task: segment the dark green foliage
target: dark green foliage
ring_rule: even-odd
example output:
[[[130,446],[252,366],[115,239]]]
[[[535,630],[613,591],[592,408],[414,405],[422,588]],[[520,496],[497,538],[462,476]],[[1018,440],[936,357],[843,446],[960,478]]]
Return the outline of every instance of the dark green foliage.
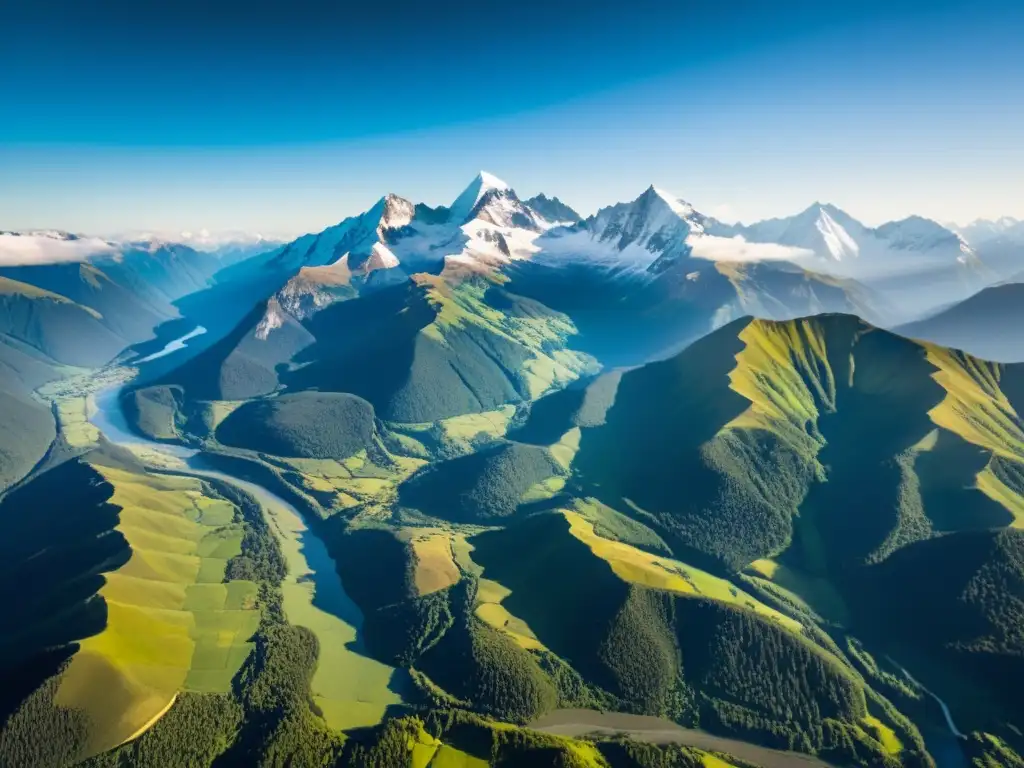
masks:
[[[380,607],[364,615],[364,629],[366,645],[373,655],[389,664],[408,666],[415,663],[416,659],[435,644],[454,623],[454,616],[451,609],[448,590],[442,590],[419,598],[409,598],[400,602]]]
[[[652,514],[659,524],[659,532],[673,548],[703,553],[702,565],[714,558],[737,568],[754,557],[763,556],[787,540],[790,528],[785,505],[763,496],[757,484],[783,483],[789,489],[786,472],[750,472],[772,464],[763,454],[777,448],[768,435],[761,439],[764,445],[718,441],[702,449],[724,425],[744,411],[750,402],[728,388],[728,375],[743,344],[735,337],[746,321],[739,321],[694,344],[677,357],[623,374],[615,400],[602,427],[585,430],[574,466],[584,491],[617,509],[628,509],[625,499]],[[798,494],[788,490],[789,506]],[[635,443],[643,435],[642,451]]]
[[[626,600],[612,621],[598,652],[610,673],[609,689],[624,700],[638,713],[655,715],[679,710],[680,705],[672,699],[677,693],[681,668],[680,652],[674,634],[674,601],[669,595],[638,587],[631,587]]]
[[[234,741],[244,716],[243,708],[229,695],[184,693],[179,695],[169,712],[152,728],[135,741],[81,763],[84,768],[164,768],[171,765],[183,768],[208,768]]]
[[[317,639],[308,629],[287,624],[284,620],[279,594],[267,588],[261,596],[262,618],[256,637],[256,648],[240,671],[235,686],[247,711],[266,713],[278,712],[297,702],[305,702],[308,696],[308,686],[314,670],[317,656]]]
[[[347,592],[365,613],[381,607],[394,604],[410,598],[415,594],[412,579],[412,558],[408,547],[391,529],[366,527],[362,528],[353,527],[327,538],[328,547],[336,563]]]
[[[616,697],[589,683],[571,666],[565,661],[549,651],[539,650],[532,654],[540,667],[555,687],[558,695],[558,707],[574,709],[614,710],[617,705]]]
[[[59,686],[59,674],[47,679],[32,692],[17,712],[5,723],[0,733],[0,765],[22,768],[53,768],[70,765],[76,760],[87,739],[87,724],[83,715],[75,711],[58,707],[53,703]]]
[[[473,538],[474,559],[484,567],[486,576],[497,580],[513,592],[502,603],[514,615],[522,618],[549,649],[570,664],[588,683],[614,694],[625,708],[638,712],[663,714],[673,705],[679,668],[673,629],[667,626],[672,609],[659,594],[629,586],[617,578],[606,563],[594,557],[587,546],[569,534],[567,519],[557,514],[539,514],[526,519],[502,531],[484,533]],[[530,596],[544,595],[540,601]]]
[[[539,445],[550,445],[559,441],[564,433],[576,425],[576,417],[583,403],[586,393],[585,385],[578,382],[572,386],[551,393],[529,404],[529,412],[526,422],[519,427],[508,432],[509,439],[523,443]]]
[[[419,332],[436,318],[437,311],[427,300],[424,289],[411,282],[377,291],[353,301],[335,303],[319,312],[307,323],[318,342],[298,355],[297,362],[308,363],[285,377],[290,388],[351,392],[371,402],[381,419],[399,422],[427,422],[463,414],[493,409],[503,404],[520,400],[526,392],[518,372],[529,355],[524,346],[472,323],[446,329],[444,341]]]
[[[502,530],[473,537],[474,559],[484,567],[485,574],[512,590],[502,603],[514,615],[525,620],[544,644],[581,674],[585,681],[615,695],[617,709],[662,715],[789,748],[808,751],[824,747],[822,724],[828,718],[848,726],[867,713],[862,685],[843,665],[807,640],[746,609],[701,598],[680,597],[623,582],[583,544],[569,534],[567,521],[559,515],[542,513]]]
[[[533,485],[553,476],[558,468],[544,448],[509,442],[505,442],[470,455],[443,462],[415,476],[400,487],[401,504],[417,508],[430,515],[455,522],[482,522],[509,517],[515,513],[525,492]]]
[[[128,391],[122,394],[119,400],[126,420],[144,435],[154,440],[175,440],[178,436],[178,430],[183,393],[179,386],[153,386]]]
[[[217,429],[217,439],[225,444],[280,456],[325,459],[344,459],[371,445],[374,433],[374,413],[369,403],[355,396],[337,393],[303,392],[245,403],[229,415]]]
[[[513,722],[529,722],[557,705],[557,693],[531,655],[507,636],[473,617],[467,617],[455,622],[438,643],[420,658],[419,665],[438,685],[460,699],[470,702],[474,709]]]
[[[225,573],[225,582],[236,579],[279,584],[287,575],[287,565],[277,538],[269,526],[258,502],[250,494],[234,485],[217,480],[207,479],[217,492],[232,502],[239,511],[238,515],[243,526],[243,539],[240,554],[228,561]]]
[[[704,768],[703,758],[688,748],[674,745],[657,745],[625,740],[601,741],[598,746],[603,756],[613,768]]]
[[[748,610],[731,608],[719,603],[702,599],[683,598],[676,601],[680,641],[687,681],[707,696],[766,716],[790,727],[813,728],[827,718],[849,721],[857,720],[867,714],[863,690],[847,669],[805,640]]]
[[[964,752],[971,761],[971,768],[1024,768],[1024,758],[1019,751],[1004,741],[985,733],[973,733],[966,742]]]
[[[991,465],[994,474],[1011,488],[1024,489],[1020,482],[1020,464],[991,454],[954,434],[941,431],[936,447],[917,456],[915,467],[922,488],[921,495],[924,511],[933,529],[938,532],[1003,527],[1012,524],[1012,515],[1002,506],[985,495],[975,492],[975,478],[987,465]]]
[[[618,386],[622,376],[622,371],[612,371],[592,379],[578,381],[564,389],[553,392],[530,404],[528,418],[524,424],[508,433],[509,438],[521,442],[542,445],[550,445],[558,441],[566,431],[575,426],[586,427],[600,426],[604,423],[608,411],[615,402]]]
[[[987,697],[1014,712],[1021,712],[1020,690],[1024,682],[1024,532],[1014,529],[995,531],[970,531],[946,535],[911,545],[894,553],[888,560],[866,571],[856,593],[860,622],[874,633],[892,640],[897,638],[936,659],[940,666],[968,674],[987,691]],[[972,716],[990,717],[986,707],[973,707]]]
[[[330,547],[340,575],[348,593],[362,611],[364,640],[370,653],[385,663],[410,666],[447,631],[455,620],[450,601],[450,590],[442,590],[421,597],[417,595],[413,582],[413,564],[410,548],[389,530],[370,528],[353,528],[330,539]]]
[[[642,522],[629,517],[599,502],[588,500],[576,504],[576,510],[593,524],[595,532],[601,537],[624,542],[643,550],[658,554],[671,555],[671,551],[666,543],[649,527]],[[656,525],[655,520],[650,521]]]

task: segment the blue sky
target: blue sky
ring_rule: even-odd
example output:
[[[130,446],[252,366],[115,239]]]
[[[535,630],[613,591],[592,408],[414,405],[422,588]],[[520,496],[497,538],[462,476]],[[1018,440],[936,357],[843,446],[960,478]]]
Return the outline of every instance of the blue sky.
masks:
[[[367,207],[388,191],[432,203],[448,203],[481,167],[506,179],[524,196],[540,191],[555,194],[587,213],[604,204],[634,197],[652,182],[680,194],[706,212],[746,220],[795,213],[816,200],[827,200],[872,223],[916,212],[942,220],[1024,214],[1024,49],[1024,10],[1018,2],[785,2],[690,3],[670,0],[422,3],[400,0],[377,3],[247,2],[37,0],[5,13],[0,62],[0,228],[54,227],[102,234],[127,230],[240,229],[286,234],[316,230]]]

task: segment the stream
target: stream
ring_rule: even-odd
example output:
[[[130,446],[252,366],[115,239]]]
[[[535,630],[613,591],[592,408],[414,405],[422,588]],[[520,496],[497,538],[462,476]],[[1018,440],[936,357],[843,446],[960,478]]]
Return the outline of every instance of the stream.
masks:
[[[214,479],[233,485],[256,498],[270,527],[277,537],[288,566],[288,573],[281,586],[285,614],[291,624],[308,628],[316,635],[320,646],[317,667],[311,685],[314,702],[329,725],[340,730],[379,724],[387,707],[403,703],[401,692],[405,684],[404,673],[364,655],[360,634],[363,618],[360,610],[347,594],[325,544],[306,524],[298,510],[284,499],[258,484],[203,465],[198,449],[152,441],[131,432],[118,403],[120,385],[96,393],[93,399],[94,407],[89,419],[110,442],[129,449],[142,449],[182,468],[177,470],[183,474]],[[184,340],[199,334],[194,331],[168,345],[181,344],[159,355],[169,354],[185,346]]]

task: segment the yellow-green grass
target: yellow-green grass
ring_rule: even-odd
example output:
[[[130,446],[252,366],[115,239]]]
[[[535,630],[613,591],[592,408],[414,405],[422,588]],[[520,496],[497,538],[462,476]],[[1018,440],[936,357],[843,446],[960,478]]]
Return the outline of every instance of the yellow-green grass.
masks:
[[[734,764],[726,761],[714,755],[707,753],[703,753],[701,756],[702,763],[705,768],[736,768]]]
[[[1005,484],[992,469],[988,464],[976,477],[975,482],[977,488],[988,497],[1002,506],[1013,515],[1012,528],[1024,529],[1024,498],[1015,490]]]
[[[311,538],[306,525],[294,509],[270,500],[264,500],[264,510],[279,541],[288,566],[288,573],[282,585],[283,605],[287,619],[291,624],[306,627],[317,636],[319,647],[317,665],[311,684],[313,700],[328,725],[339,730],[376,725],[380,722],[388,706],[401,703],[400,697],[388,688],[394,669],[362,654],[352,648],[357,638],[357,630],[352,624],[314,604],[316,585],[309,577],[313,573],[305,554],[306,547],[323,546]],[[324,592],[319,602],[343,599],[339,592]],[[322,579],[336,577],[332,574],[321,574]],[[321,558],[329,563],[329,558],[324,552]]]
[[[580,427],[574,427],[566,432],[557,443],[548,447],[553,459],[565,470],[568,471],[580,447],[582,433]]]
[[[826,579],[809,575],[769,559],[761,559],[753,562],[747,568],[748,573],[754,577],[770,582],[783,591],[798,603],[802,604],[823,618],[844,625],[848,623],[849,614],[845,602],[832,584]]]
[[[458,582],[461,575],[454,558],[451,532],[435,528],[427,529],[410,529],[403,530],[400,536],[412,549],[414,565],[414,583],[419,595],[423,596],[446,588]]]
[[[256,584],[249,582],[222,584],[227,558],[240,551],[241,527],[203,525],[203,509],[219,509],[223,518],[223,502],[205,497],[203,484],[194,478],[162,476],[100,466],[94,467],[114,489],[110,502],[120,508],[118,529],[132,551],[126,564],[106,575],[100,594],[106,604],[107,622],[103,632],[82,641],[63,676],[57,696],[58,705],[83,711],[89,722],[88,752],[102,752],[139,735],[164,714],[180,691],[228,692],[233,678],[252,649],[250,642],[260,619],[255,607]]]
[[[451,540],[453,557],[457,565],[461,571],[472,575],[479,576],[483,573],[483,568],[474,562],[471,555],[473,547],[467,540],[465,534],[457,533],[452,536]]]
[[[530,398],[535,399],[554,388],[563,386],[575,380],[593,365],[593,360],[584,354],[557,347],[569,337],[578,333],[568,316],[552,314],[520,317],[495,310],[486,303],[484,296],[490,284],[503,282],[499,279],[482,278],[461,282],[448,280],[444,277],[423,274],[413,277],[419,284],[427,289],[427,299],[438,312],[436,319],[419,332],[443,344],[447,344],[445,335],[470,325],[481,327],[494,334],[526,348],[532,354],[522,367]]]
[[[536,352],[534,357],[526,361],[523,367],[530,399],[536,399],[550,391],[563,388],[577,379],[590,367],[591,361],[579,353],[565,349],[555,349],[547,353]]]
[[[552,498],[564,489],[566,482],[566,478],[558,475],[549,477],[544,480],[533,485],[527,489],[520,500],[523,503],[529,503],[547,500]]]
[[[57,419],[60,431],[68,445],[75,448],[84,448],[97,444],[99,437],[99,430],[89,422],[89,405],[87,397],[66,397],[55,401],[57,412]]]
[[[892,728],[887,725],[877,718],[871,715],[867,715],[860,720],[861,724],[864,730],[868,732],[871,736],[881,744],[885,752],[890,755],[897,756],[903,751],[904,745]]]
[[[424,460],[400,456],[391,456],[392,464],[388,467],[380,467],[368,459],[366,451],[362,451],[342,461],[330,459],[281,458],[274,460],[279,464],[295,471],[300,475],[302,484],[308,492],[333,495],[331,506],[339,510],[361,505],[370,510],[377,507],[389,506],[398,485],[426,463]]]
[[[423,728],[422,723],[417,723],[417,731],[409,736],[406,747],[409,751],[409,761],[412,768],[485,768],[489,765],[488,761],[473,756],[463,751],[444,743],[430,734]]]
[[[515,406],[507,405],[495,410],[458,416],[442,420],[438,423],[448,440],[467,444],[482,434],[495,439],[503,437],[506,433],[510,422],[515,413]]]
[[[676,560],[651,554],[625,543],[604,538],[595,533],[593,523],[576,512],[562,510],[570,525],[570,533],[588,546],[593,554],[607,562],[618,577],[625,581],[649,587],[688,595],[701,596],[731,604],[745,606],[793,631],[799,632],[803,629],[800,623],[761,602],[726,580]]]
[[[477,602],[474,612],[477,617],[492,627],[505,633],[521,647],[528,650],[545,650],[544,646],[526,622],[510,613],[502,603],[512,592],[499,582],[482,577],[478,583]]]
[[[453,551],[462,570],[478,576],[478,585],[474,612],[477,617],[492,627],[506,634],[519,645],[528,650],[542,650],[546,648],[526,622],[508,611],[502,602],[513,592],[497,581],[484,577],[485,570],[471,559],[473,547],[464,537],[457,537],[454,542]]]
[[[204,408],[205,421],[209,426],[210,432],[213,434],[220,425],[231,413],[242,405],[245,401],[208,401],[199,404]]]
[[[808,432],[808,424],[815,422],[819,414],[816,403],[820,401],[834,406],[836,385],[827,355],[824,332],[817,318],[809,318],[782,323],[760,320],[752,320],[738,335],[745,346],[736,356],[736,366],[729,374],[731,388],[751,402],[750,406],[724,428],[763,429],[779,436],[797,448],[814,450],[818,443]]]
[[[999,386],[1003,368],[1000,364],[982,361],[960,352],[926,344],[926,357],[936,368],[933,378],[947,391],[944,399],[928,413],[935,424],[955,433],[971,443],[991,451],[997,456],[1016,463],[1024,462],[1024,430],[1021,425],[1021,419]],[[1014,517],[1013,527],[1024,528],[1024,499],[1000,480],[988,465],[977,474],[975,484],[980,491],[1009,511]]]
[[[488,761],[471,755],[446,744],[441,744],[429,764],[430,768],[485,768],[489,765]]]
[[[1024,432],[1021,427],[1021,420],[999,386],[1002,369],[1000,364],[981,361],[960,352],[925,344],[927,360],[938,370],[932,376],[946,391],[946,397],[928,413],[934,423],[959,435],[971,443],[986,448],[996,454],[1012,460],[1024,461]]]

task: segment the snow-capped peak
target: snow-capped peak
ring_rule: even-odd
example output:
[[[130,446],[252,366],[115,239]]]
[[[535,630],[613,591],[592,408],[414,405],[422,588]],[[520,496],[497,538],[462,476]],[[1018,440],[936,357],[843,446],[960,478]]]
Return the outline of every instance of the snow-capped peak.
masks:
[[[588,229],[603,242],[616,241],[620,250],[632,245],[641,247],[652,253],[660,253],[666,249],[681,245],[689,234],[702,234],[704,217],[696,212],[691,205],[675,196],[651,186],[633,202],[620,204],[601,210],[587,222]]]
[[[415,214],[415,206],[409,201],[394,194],[387,194],[380,202],[382,209],[379,221],[379,230],[397,229],[410,224]]]
[[[837,261],[843,261],[850,258],[857,258],[860,253],[860,246],[854,239],[833,217],[825,206],[819,206],[819,214],[815,222],[815,226],[823,239],[827,249],[832,258]]]
[[[511,187],[507,183],[495,176],[485,171],[481,171],[450,206],[449,220],[455,223],[463,223],[484,196],[493,191],[510,191]]]
[[[687,202],[664,190],[652,185],[649,189],[670,207],[670,209],[680,217],[685,218],[692,216],[694,212],[693,206]]]

